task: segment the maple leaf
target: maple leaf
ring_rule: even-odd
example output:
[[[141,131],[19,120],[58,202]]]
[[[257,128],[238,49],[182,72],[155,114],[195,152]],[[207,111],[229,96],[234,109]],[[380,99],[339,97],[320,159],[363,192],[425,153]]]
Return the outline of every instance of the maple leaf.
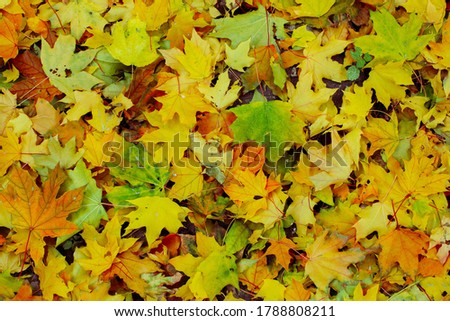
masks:
[[[396,229],[380,238],[380,242],[382,250],[379,256],[379,262],[382,269],[387,272],[398,263],[401,269],[410,276],[414,278],[418,272],[419,260],[419,255],[424,254],[427,247],[428,240],[428,236],[420,231],[411,231],[410,229]]]
[[[4,176],[9,167],[17,161],[21,159],[22,149],[18,138],[12,130],[6,129],[6,137],[0,136],[0,144],[1,148],[0,153],[1,157],[0,164],[0,175]]]
[[[141,0],[136,0],[134,11],[135,9],[136,14],[141,20],[146,22],[146,30],[157,30],[162,25],[169,19],[171,13],[170,11],[171,3],[164,0],[155,0],[150,6],[146,6],[145,2]]]
[[[319,17],[327,13],[337,0],[313,1],[315,0],[297,0],[296,2],[301,5],[298,7],[293,7],[289,8],[294,15],[298,17]]]
[[[279,281],[270,279],[265,279],[260,289],[256,294],[255,296],[258,297],[264,298],[264,300],[269,301],[280,301],[284,300],[285,292],[285,288]]]
[[[380,237],[386,234],[392,226],[390,223],[388,216],[393,216],[394,214],[392,207],[390,204],[378,202],[370,206],[365,208],[361,212],[357,213],[360,218],[354,226],[356,230],[356,238],[358,239],[363,238],[367,236],[371,233],[375,231],[377,232],[379,237]]]
[[[66,284],[64,279],[61,277],[61,273],[65,270],[68,265],[64,258],[56,249],[52,248],[49,252],[46,259],[48,263],[46,264],[42,261],[36,262],[35,270],[40,280],[40,286],[42,289],[43,298],[46,300],[52,300],[55,294],[56,295],[62,298],[67,298],[69,292],[74,285],[75,284],[71,282],[67,282],[70,284]]]
[[[386,9],[382,8],[378,11],[373,11],[370,15],[377,35],[367,35],[355,39],[355,45],[361,48],[364,52],[368,52],[373,55],[380,61],[395,61],[413,60],[428,43],[433,37],[433,35],[418,35],[422,26],[422,22],[416,14],[411,14],[408,21],[401,26],[391,14]]]
[[[302,73],[299,78],[298,82],[294,90],[290,85],[288,88],[288,92],[289,100],[292,105],[292,112],[299,116],[299,118],[305,121],[313,123],[322,116],[327,114],[326,110],[324,110],[323,105],[330,100],[331,96],[335,93],[336,89],[321,88],[316,91],[312,90],[313,84],[313,75],[312,71],[307,73]]]
[[[199,163],[192,165],[192,161],[188,159],[183,159],[178,163],[177,163],[172,167],[171,174],[171,180],[175,183],[172,187],[169,192],[168,197],[173,198],[180,200],[183,200],[195,195],[198,196],[201,194],[203,187],[203,169]]]
[[[353,89],[354,93],[347,91],[344,92],[343,106],[342,106],[339,114],[335,118],[337,123],[341,123],[345,128],[349,128],[360,127],[366,124],[366,119],[373,104],[370,96],[367,91],[364,87],[355,86]]]
[[[300,75],[306,74],[311,71],[313,78],[313,83],[317,86],[316,89],[325,87],[322,79],[325,78],[335,81],[341,81],[347,78],[345,70],[342,65],[332,59],[332,56],[340,53],[349,45],[350,41],[338,40],[333,38],[327,42],[324,41],[324,34],[321,33],[312,41],[308,45],[303,51],[303,55],[305,58],[300,64],[301,71]]]
[[[146,227],[146,238],[148,243],[151,244],[157,239],[164,228],[175,234],[182,225],[181,222],[184,218],[186,214],[186,210],[168,198],[157,196],[147,196],[128,201],[137,207],[137,210],[130,212],[127,216],[130,222],[127,231],[130,231],[136,228],[142,227]]]
[[[189,7],[185,7],[179,9],[167,33],[167,38],[170,42],[171,48],[177,48],[182,49],[184,44],[185,37],[190,35],[194,27],[195,28],[202,28],[208,25],[208,24],[203,17],[197,17],[195,10],[191,10]]]
[[[279,58],[276,47],[273,45],[265,46],[251,49],[249,54],[250,58],[254,60],[254,62],[251,67],[247,69],[241,77],[245,90],[254,90],[264,81],[272,90],[276,90],[274,82],[275,78],[272,68],[273,63],[279,62]]]
[[[23,78],[22,80],[15,82],[11,88],[11,91],[17,95],[21,99],[41,98],[50,101],[56,96],[61,94],[61,91],[55,87],[50,83],[49,79],[42,68],[42,64],[40,59],[30,51],[25,51],[12,60],[13,65],[18,69]]]
[[[411,70],[404,66],[402,62],[388,62],[385,64],[376,64],[369,74],[369,78],[364,82],[363,87],[369,90],[374,89],[378,99],[385,107],[389,106],[392,100],[400,100],[404,98],[406,89],[405,85],[412,85],[413,83],[411,77]]]
[[[328,232],[325,231],[310,245],[306,249],[308,259],[305,266],[305,274],[309,276],[319,289],[325,290],[333,279],[344,280],[351,277],[352,273],[347,268],[349,264],[357,263],[364,258],[364,254],[356,249],[345,251],[338,251],[345,245],[345,240],[337,236],[331,235],[327,237]]]
[[[305,289],[302,283],[296,280],[297,279],[292,279],[292,284],[288,285],[285,291],[285,297],[286,301],[306,301],[310,299],[311,293],[310,291]]]
[[[241,250],[246,246],[248,242],[248,238],[251,234],[251,230],[243,223],[239,220],[235,220],[230,228],[224,238],[224,242],[226,246],[227,253],[235,253]]]
[[[137,18],[134,18],[126,22],[118,23],[114,25],[112,32],[113,41],[111,45],[107,48],[111,55],[127,66],[132,65],[139,67],[145,66],[150,64],[158,58],[159,56],[156,50],[158,47],[159,38],[155,36],[150,37],[146,31],[146,23]]]
[[[280,148],[283,144],[294,141],[300,143],[304,141],[300,125],[302,124],[295,121],[291,112],[292,106],[286,102],[278,101],[271,101],[267,102],[255,102],[236,107],[231,110],[237,117],[237,118],[230,127],[233,131],[235,141],[240,142],[244,142],[252,140],[262,144],[270,142],[275,144],[270,146],[276,148],[268,148],[266,155],[270,160],[274,160],[280,157]]]
[[[9,90],[3,89],[2,90],[2,94],[0,94],[0,133],[2,136],[9,120],[13,117],[16,106],[17,106],[16,95],[12,94]]]
[[[83,0],[75,0],[77,1],[72,1],[66,4],[56,12],[50,19],[53,25],[60,23],[64,25],[70,21],[70,30],[72,34],[78,41],[89,26],[95,30],[102,32],[104,27],[108,22],[100,15],[108,8],[106,3]]]
[[[128,181],[131,185],[135,186],[147,183],[152,184],[154,187],[163,190],[165,184],[168,180],[170,176],[168,168],[159,166],[153,166],[149,159],[145,156],[145,150],[143,146],[139,144],[135,144],[125,143],[122,148],[124,157],[109,164],[110,171],[113,176],[122,180]]]
[[[121,137],[116,132],[112,131],[109,133],[103,133],[95,131],[87,133],[85,138],[83,142],[83,147],[85,150],[83,157],[90,165],[89,167],[104,166],[104,164],[108,163],[112,160],[113,156],[105,153],[103,148],[106,146],[110,146],[116,143],[121,143]]]
[[[351,173],[354,160],[353,154],[359,155],[358,144],[360,135],[358,131],[350,132],[342,139],[337,132],[334,130],[330,132],[332,141],[328,149],[325,147],[321,148],[317,148],[313,145],[308,149],[308,153],[310,156],[310,161],[322,170],[308,178],[314,185],[317,190],[322,190],[332,184],[339,184],[346,180]],[[356,154],[351,150],[356,147]],[[328,154],[330,149],[334,155]],[[342,148],[337,147],[342,145]]]
[[[255,58],[248,56],[250,48],[251,39],[246,40],[248,41],[241,42],[234,50],[226,44],[225,50],[227,58],[225,59],[225,63],[230,67],[236,70],[243,72],[244,70],[243,68],[251,66],[255,62]]]
[[[49,132],[55,129],[59,126],[61,117],[57,109],[56,109],[47,101],[41,98],[38,98],[35,105],[36,111],[36,116],[32,117],[31,120],[33,124],[33,129],[40,134],[45,135]]]
[[[391,157],[394,153],[399,143],[398,122],[397,118],[396,113],[393,113],[389,122],[381,118],[374,118],[370,117],[368,122],[368,126],[363,129],[363,134],[371,143],[369,151],[369,155],[373,155],[373,153],[380,149],[383,149],[385,153],[387,158]]]
[[[429,44],[431,54],[435,55],[440,58],[437,59],[439,63],[446,67],[450,67],[450,56],[446,49],[450,42],[450,20],[446,20],[446,21],[442,29],[442,38],[440,42],[436,42],[432,41]],[[434,62],[436,60],[432,58],[434,57],[426,57],[430,62]]]
[[[422,20],[427,23],[433,24],[437,32],[442,25],[442,21],[445,14],[446,7],[442,1],[436,0],[429,0],[425,1],[415,0],[408,0],[401,5],[406,9],[408,13],[414,12],[421,16]]]
[[[19,35],[13,22],[12,22],[5,16],[0,17],[0,56],[6,61],[17,56],[18,52]]]
[[[225,247],[218,244],[213,237],[209,237],[197,232],[196,237],[197,246],[200,257],[195,257],[190,254],[175,257],[169,261],[176,269],[182,271],[191,278],[188,281],[185,285],[196,299],[207,299],[212,300],[227,284],[239,288],[238,278],[237,274],[236,257],[226,252]]]
[[[228,17],[214,20],[215,28],[215,32],[210,34],[210,36],[221,38],[227,38],[231,40],[231,46],[235,49],[241,43],[251,38],[250,46],[254,48],[271,45],[276,45],[274,37],[275,35],[277,39],[284,39],[288,37],[284,30],[284,25],[287,21],[283,18],[274,16],[268,13],[264,7],[260,5],[256,11],[238,15],[232,18]],[[274,35],[274,27],[276,31]]]
[[[69,218],[71,222],[75,223],[81,231],[85,223],[97,227],[102,219],[107,219],[107,215],[102,203],[102,190],[97,187],[95,180],[91,175],[91,173],[86,167],[83,161],[80,160],[72,171],[68,171],[68,178],[61,187],[65,191],[74,190],[81,187],[84,187],[83,202],[78,210],[70,214]],[[69,238],[69,236],[58,237],[58,243],[62,243],[64,240]]]
[[[276,260],[285,270],[289,270],[289,265],[291,261],[292,257],[289,252],[290,250],[294,250],[297,246],[295,243],[285,237],[279,240],[270,240],[270,245],[264,254],[269,255],[274,255]]]
[[[57,166],[49,173],[49,177],[42,185],[41,190],[27,170],[14,166],[9,173],[9,182],[5,190],[0,193],[0,199],[4,207],[11,215],[11,220],[13,228],[16,232],[13,238],[17,244],[17,253],[23,253],[29,251],[32,259],[36,262],[40,261],[44,254],[44,248],[45,244],[44,237],[58,237],[72,233],[77,229],[77,226],[67,220],[68,215],[76,211],[80,208],[83,198],[84,187],[79,188],[65,192],[58,199],[57,197],[61,184],[65,181],[65,176],[61,168]]]
[[[159,112],[162,117],[162,121],[166,121],[170,119],[173,119],[175,114],[179,115],[180,124],[184,124],[190,127],[194,125],[196,121],[196,114],[198,111],[209,112],[216,112],[213,106],[206,102],[201,95],[195,94],[180,93],[173,91],[163,96],[156,98],[163,106]]]
[[[156,264],[147,257],[140,257],[137,249],[132,246],[140,245],[135,238],[121,238],[121,226],[117,217],[115,215],[106,225],[102,232],[98,233],[93,226],[86,224],[81,235],[86,242],[86,246],[82,248],[77,248],[74,255],[75,261],[81,265],[85,270],[90,271],[93,276],[100,276],[107,280],[111,279],[115,275],[119,276],[129,287],[145,298],[145,288],[147,284],[141,276],[146,273],[150,273],[158,271]]]
[[[80,160],[85,150],[81,149],[80,148],[77,152],[75,136],[66,143],[66,144],[62,146],[57,136],[49,138],[47,146],[48,150],[48,154],[44,155],[33,155],[35,160],[36,170],[45,176],[49,169],[54,169],[57,165],[62,168],[66,169],[70,168],[76,164],[78,160]]]
[[[43,69],[52,84],[62,92],[72,98],[73,90],[89,90],[101,81],[84,70],[93,60],[98,50],[90,49],[75,53],[76,42],[74,37],[70,35],[60,35],[57,39],[52,49],[47,41],[42,40],[41,60]]]
[[[414,156],[409,160],[404,160],[404,169],[399,168],[398,163],[393,163],[391,169],[396,176],[396,181],[392,189],[392,195],[403,195],[403,197],[407,197],[409,195],[421,195],[426,196],[447,191],[450,180],[450,174],[442,172],[438,169],[436,171],[432,164],[433,160],[426,157],[419,158]]]
[[[261,287],[266,279],[274,279],[278,274],[278,269],[272,266],[267,264],[267,256],[261,251],[256,251],[250,258],[245,269],[241,272],[239,276],[239,280],[246,286],[249,291],[254,292],[258,292]]]
[[[214,103],[217,109],[225,108],[231,105],[238,99],[238,95],[241,87],[235,84],[230,87],[230,79],[228,73],[224,72],[225,73],[220,74],[216,83],[214,87],[204,86],[200,85],[199,90],[201,93],[205,95],[205,98]]]

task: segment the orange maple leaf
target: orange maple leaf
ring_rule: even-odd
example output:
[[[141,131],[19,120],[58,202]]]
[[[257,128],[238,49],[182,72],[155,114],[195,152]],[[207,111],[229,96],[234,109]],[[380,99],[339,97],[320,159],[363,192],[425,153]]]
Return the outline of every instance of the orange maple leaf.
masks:
[[[305,289],[302,283],[296,280],[297,279],[292,279],[292,284],[287,287],[286,290],[285,295],[285,299],[288,301],[306,301],[310,299],[311,293],[310,291]]]
[[[285,237],[280,240],[271,240],[270,245],[265,254],[268,255],[274,255],[277,262],[287,270],[289,269],[289,265],[292,257],[288,251],[296,248],[296,243]]]
[[[43,258],[45,242],[43,237],[57,237],[72,233],[79,228],[75,225],[67,220],[67,216],[80,208],[83,198],[84,187],[66,192],[61,196],[57,198],[60,187],[65,180],[65,176],[62,170],[58,166],[50,173],[48,178],[42,185],[42,189],[40,189],[28,171],[16,166],[12,166],[9,176],[9,182],[5,190],[0,193],[0,200],[3,206],[11,215],[11,220],[13,229],[16,233],[12,238],[16,243],[17,253],[26,253],[29,249],[31,258],[36,262]]]
[[[19,36],[15,28],[14,23],[10,21],[7,17],[3,16],[0,20],[0,56],[6,61],[17,56],[18,52],[18,44]]]
[[[407,229],[401,229],[403,228],[394,230],[388,234],[380,238],[380,242],[382,250],[379,256],[379,262],[382,269],[388,271],[397,263],[404,272],[413,277],[417,274],[419,265],[419,255],[424,254],[427,247],[428,237],[427,235],[420,231],[414,231]]]
[[[33,99],[42,98],[51,101],[56,95],[60,95],[61,93],[58,89],[51,84],[47,76],[42,69],[42,64],[39,57],[28,51],[27,51],[19,55],[16,58],[12,60],[13,64],[17,68],[24,79],[17,82],[11,87],[11,92],[17,95],[20,100],[25,99]]]

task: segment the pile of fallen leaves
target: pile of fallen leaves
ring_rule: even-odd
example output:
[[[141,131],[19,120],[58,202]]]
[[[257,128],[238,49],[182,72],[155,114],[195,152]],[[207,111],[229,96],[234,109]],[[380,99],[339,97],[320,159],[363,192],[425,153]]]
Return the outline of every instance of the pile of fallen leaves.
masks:
[[[62,1],[0,0],[0,299],[6,300],[357,300],[448,300],[450,296],[450,215],[447,202],[450,164],[450,22],[445,0],[219,0],[66,0]]]

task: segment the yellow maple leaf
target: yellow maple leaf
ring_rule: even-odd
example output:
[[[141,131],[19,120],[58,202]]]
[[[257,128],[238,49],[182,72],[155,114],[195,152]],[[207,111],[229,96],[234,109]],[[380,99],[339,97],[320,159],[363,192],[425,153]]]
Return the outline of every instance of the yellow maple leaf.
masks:
[[[341,81],[346,79],[346,72],[342,64],[332,60],[332,56],[341,53],[347,46],[350,42],[348,41],[332,39],[324,44],[323,33],[320,33],[315,40],[311,41],[305,49],[303,54],[307,58],[300,63],[301,75],[311,72],[313,76],[313,82],[316,88],[324,88],[325,86],[322,79],[325,78],[337,81]]]
[[[162,121],[167,121],[173,118],[175,114],[178,114],[180,123],[184,124],[190,127],[194,126],[196,122],[196,114],[198,111],[207,112],[205,111],[216,113],[216,109],[204,100],[202,96],[196,94],[180,93],[176,91],[172,91],[161,97],[157,97],[156,100],[160,102],[163,106],[159,112],[162,117]]]
[[[425,53],[429,53],[430,57],[426,56],[427,60],[431,62],[435,62],[440,70],[441,69],[450,68],[450,55],[448,51],[448,46],[450,43],[450,20],[447,19],[442,29],[442,38],[440,42],[435,42],[433,41],[429,43],[429,47],[430,47],[429,51],[425,51]]]
[[[87,133],[83,143],[83,148],[85,149],[85,153],[83,154],[83,158],[90,163],[90,167],[104,166],[104,163],[111,161],[111,155],[105,152],[105,148],[107,151],[110,145],[111,147],[118,146],[122,143],[121,136],[114,131],[108,133],[104,133],[95,131]]]
[[[310,0],[296,0],[296,3],[300,4],[300,6],[291,7],[290,10],[295,16],[300,17],[320,17],[328,12],[337,0],[326,0],[322,1]]]
[[[408,0],[400,5],[406,9],[408,13],[417,13],[422,19],[425,23],[428,23],[434,27],[438,32],[442,25],[442,21],[444,17],[446,10],[446,2],[441,0]]]
[[[353,300],[358,301],[376,301],[378,296],[379,288],[379,284],[377,284],[373,285],[366,290],[365,295],[363,289],[360,282],[355,288],[354,291],[353,296]]]
[[[250,49],[250,45],[251,39],[246,40],[248,41],[241,42],[234,50],[225,43],[225,50],[227,58],[225,59],[225,63],[230,67],[236,70],[243,72],[245,67],[249,67],[255,62],[255,58],[248,55]]]
[[[391,100],[400,100],[404,98],[406,89],[405,85],[412,85],[413,83],[411,76],[412,70],[404,65],[403,61],[397,62],[389,62],[385,64],[378,64],[373,67],[369,74],[369,78],[365,81],[363,85],[367,92],[370,92],[371,88],[375,90],[377,98],[384,106],[389,107]]]
[[[55,295],[63,298],[67,298],[69,293],[73,288],[75,284],[69,281],[66,285],[66,281],[62,278],[61,273],[65,270],[68,265],[64,257],[55,249],[51,248],[47,255],[46,261],[49,262],[45,265],[43,261],[36,262],[35,271],[39,277],[40,283],[40,287],[42,290],[43,299],[47,300],[52,301]]]
[[[260,289],[256,294],[255,296],[258,297],[264,298],[265,301],[283,301],[284,299],[286,289],[279,281],[271,279],[265,279]]]
[[[146,237],[148,244],[152,244],[159,236],[163,228],[167,229],[170,233],[176,233],[182,225],[181,222],[187,214],[185,209],[184,209],[168,198],[156,196],[147,196],[128,201],[138,208],[127,215],[130,223],[126,230],[129,232],[137,228],[146,227]]]
[[[352,171],[352,166],[354,162],[352,149],[359,148],[359,136],[351,132],[343,138],[340,137],[336,130],[331,131],[332,143],[331,145],[320,148],[314,148],[315,146],[308,147],[308,153],[310,157],[310,161],[322,170],[321,171],[309,177],[309,178],[314,185],[317,191],[321,190],[333,184],[339,184],[344,182],[350,175]]]
[[[145,288],[147,284],[141,277],[142,274],[158,271],[156,264],[147,257],[140,257],[139,252],[141,245],[135,238],[121,238],[121,225],[117,216],[114,216],[106,225],[102,232],[99,234],[93,226],[85,224],[82,236],[86,242],[86,246],[81,248],[76,249],[74,256],[76,262],[93,276],[99,276],[106,281],[117,275],[132,289],[145,298]]]
[[[308,259],[305,266],[305,275],[308,275],[318,288],[325,291],[329,284],[334,278],[342,281],[351,277],[352,273],[347,267],[350,264],[356,263],[360,261],[364,258],[364,254],[357,250],[339,251],[345,244],[345,240],[332,235],[327,237],[328,232],[325,231],[310,245],[306,249]]]
[[[174,48],[166,50],[160,50],[161,53],[166,60],[166,64],[180,73],[180,75],[187,75],[191,78],[200,80],[208,77],[211,75],[213,66],[215,62],[213,59],[214,55],[212,54],[210,46],[208,42],[199,36],[195,29],[193,29],[191,39],[184,38],[184,52],[177,48]]]
[[[365,208],[361,212],[357,213],[360,218],[354,226],[356,230],[356,237],[358,240],[365,237],[375,231],[377,232],[379,237],[384,235],[395,226],[389,221],[388,216],[393,216],[394,214],[392,207],[392,205],[387,203],[378,202],[374,204]]]
[[[135,3],[134,12],[142,21],[146,22],[146,29],[150,31],[156,30],[169,19],[170,15],[169,6],[171,3],[165,0],[155,0],[149,7],[141,0],[136,0]]]
[[[92,119],[88,120],[89,124],[98,131],[106,133],[113,131],[121,122],[122,118],[117,116],[113,113],[106,110],[106,106],[102,103],[92,108]]]
[[[383,149],[385,153],[387,158],[391,157],[394,153],[399,143],[398,122],[397,117],[395,112],[391,114],[391,119],[387,121],[381,118],[377,118],[369,117],[368,126],[362,130],[363,135],[369,140],[371,144],[369,151],[369,156],[374,154],[378,150]]]
[[[0,135],[3,135],[3,133],[6,127],[7,123],[11,118],[13,115],[17,105],[16,96],[17,95],[13,95],[10,91],[6,89],[2,89],[1,91],[0,98]]]
[[[241,86],[238,86],[235,82],[230,88],[230,79],[227,70],[219,75],[216,84],[212,87],[207,86],[202,84],[198,87],[199,91],[204,95],[206,99],[213,103],[217,109],[222,109],[227,107],[231,105],[238,99],[238,95],[241,88]]]
[[[353,88],[353,93],[350,91],[345,91],[344,94],[343,104],[338,115],[334,119],[335,123],[343,125],[343,129],[353,128],[358,127],[363,127],[366,123],[366,119],[373,104],[371,98],[371,96],[364,87],[360,87],[355,85]]]
[[[4,176],[10,166],[16,161],[21,160],[22,148],[18,138],[11,129],[6,129],[6,137],[0,136],[0,144],[1,148],[0,153],[0,176]]]
[[[178,162],[175,162],[171,169],[171,179],[175,184],[171,188],[167,197],[174,198],[179,200],[183,200],[195,195],[198,196],[201,194],[203,187],[203,170],[201,164],[191,159],[184,158]]]
[[[450,181],[450,175],[441,169],[436,169],[433,165],[433,160],[426,157],[418,157],[414,156],[409,160],[404,160],[404,170],[400,167],[398,162],[392,161],[390,168],[396,178],[395,183],[392,188],[391,193],[395,195],[403,195],[403,197],[410,195],[420,195],[427,196],[447,191]]]
[[[288,86],[288,96],[293,107],[292,111],[301,119],[306,122],[313,123],[321,116],[327,115],[326,109],[323,105],[328,102],[336,90],[327,88],[319,88],[316,91],[312,90],[313,84],[313,72],[302,72],[296,85],[295,90],[292,86]]]
[[[166,121],[164,121],[160,113],[155,111],[151,113],[144,113],[146,118],[152,126],[156,127],[157,129],[146,133],[138,140],[146,145],[148,152],[153,156],[153,162],[161,164],[169,164],[171,161],[178,162],[183,158],[184,154],[188,149],[190,144],[190,127],[187,125],[180,122],[178,115]]]

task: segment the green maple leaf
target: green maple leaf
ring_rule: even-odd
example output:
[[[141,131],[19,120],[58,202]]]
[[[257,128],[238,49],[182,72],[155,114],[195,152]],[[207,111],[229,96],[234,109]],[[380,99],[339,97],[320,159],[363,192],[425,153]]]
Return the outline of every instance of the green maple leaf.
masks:
[[[364,52],[368,52],[376,57],[377,61],[397,61],[410,60],[414,59],[433,37],[433,35],[427,35],[419,36],[422,24],[422,20],[415,14],[410,15],[409,20],[401,26],[391,14],[384,8],[379,11],[371,12],[371,18],[377,35],[368,35],[355,39],[355,45],[361,48]]]
[[[83,197],[83,201],[79,210],[69,215],[69,220],[77,225],[81,231],[84,223],[97,227],[99,224],[101,219],[109,219],[102,204],[102,190],[97,187],[95,179],[92,177],[92,173],[86,167],[85,163],[79,160],[74,169],[68,172],[68,178],[62,186],[63,191],[70,191],[85,186]],[[58,244],[68,239],[72,235],[67,235],[62,237],[58,238]]]
[[[58,163],[62,168],[66,169],[70,168],[75,165],[82,156],[85,151],[81,149],[77,151],[75,136],[71,139],[62,147],[57,136],[55,137],[51,137],[48,141],[48,155],[34,155],[35,160],[35,164],[38,165],[36,169],[41,176],[48,176],[48,169],[54,169]]]
[[[261,144],[267,144],[269,139],[272,146],[276,149],[272,150],[268,149],[267,157],[271,160],[275,160],[281,156],[278,152],[282,151],[279,147],[291,142],[303,142],[304,138],[302,130],[303,124],[298,119],[294,119],[291,110],[292,106],[289,103],[280,101],[270,101],[266,102],[254,102],[236,107],[230,110],[238,117],[231,126],[234,134],[234,140],[240,143],[248,141],[254,141]]]
[[[111,175],[118,179],[129,182],[129,184],[113,187],[107,195],[109,201],[116,205],[123,206],[131,206],[129,201],[147,196],[164,196],[164,187],[169,179],[170,174],[167,167],[157,167],[150,164],[147,154],[142,145],[134,145],[129,143],[125,143],[124,148],[124,162],[120,165],[112,163],[108,164]]]
[[[147,183],[154,185],[155,188],[163,189],[169,178],[169,172],[167,167],[160,167],[152,166],[148,157],[148,153],[144,149],[143,145],[134,145],[127,142],[124,146],[124,151],[123,155],[124,159],[122,164],[118,164],[112,163],[108,164],[111,174],[115,177],[129,182],[131,185],[136,186]]]
[[[255,11],[233,17],[234,18],[228,17],[214,20],[215,28],[215,33],[210,34],[210,36],[221,38],[227,38],[231,40],[231,45],[233,49],[246,40],[251,39],[250,46],[255,47],[266,46],[271,44],[276,45],[274,37],[274,29],[276,29],[275,34],[278,39],[284,39],[288,37],[284,29],[284,24],[288,22],[284,19],[279,17],[275,17],[266,12],[263,6],[259,6],[257,11]]]
[[[93,61],[98,50],[90,49],[74,53],[76,45],[75,38],[71,35],[60,35],[57,39],[53,48],[44,40],[42,40],[41,60],[43,69],[52,84],[62,92],[71,97],[73,96],[73,90],[89,90],[95,85],[102,81],[83,70]]]

